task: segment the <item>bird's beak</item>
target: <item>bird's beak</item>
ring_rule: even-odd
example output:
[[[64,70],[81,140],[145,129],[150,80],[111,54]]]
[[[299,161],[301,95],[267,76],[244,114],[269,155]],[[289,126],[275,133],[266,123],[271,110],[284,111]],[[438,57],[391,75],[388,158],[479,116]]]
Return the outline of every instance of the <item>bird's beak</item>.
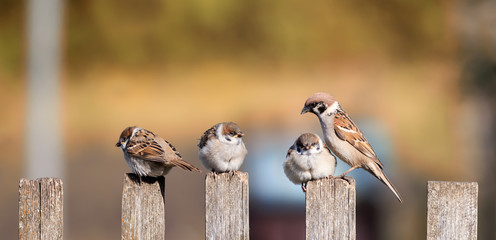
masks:
[[[306,150],[308,150],[312,147],[310,146],[304,146],[305,151]]]
[[[118,147],[119,147],[123,144],[120,142],[121,141],[117,142],[115,146]]]
[[[234,136],[241,138],[244,136],[244,133],[240,132],[238,133],[236,133],[238,134]]]
[[[308,106],[304,106],[300,114],[304,114],[310,111],[310,108]]]

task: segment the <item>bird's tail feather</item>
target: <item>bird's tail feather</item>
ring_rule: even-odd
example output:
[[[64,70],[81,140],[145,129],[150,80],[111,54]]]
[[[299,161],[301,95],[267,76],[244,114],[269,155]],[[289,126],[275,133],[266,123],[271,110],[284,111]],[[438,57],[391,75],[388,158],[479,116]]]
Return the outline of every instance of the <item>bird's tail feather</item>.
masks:
[[[178,160],[172,160],[171,163],[176,166],[184,170],[192,171],[201,172],[201,170],[194,166],[189,163],[186,162],[180,159],[176,159]]]
[[[389,188],[395,195],[401,204],[402,200],[402,199],[397,189],[396,188],[383,172],[377,167],[372,169],[373,174],[387,186],[389,187]]]

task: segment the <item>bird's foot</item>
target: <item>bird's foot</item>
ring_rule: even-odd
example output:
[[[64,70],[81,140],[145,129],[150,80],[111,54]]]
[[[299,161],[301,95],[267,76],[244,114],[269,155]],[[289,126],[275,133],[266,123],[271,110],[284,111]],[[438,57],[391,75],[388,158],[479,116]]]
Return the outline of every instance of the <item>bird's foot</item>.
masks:
[[[340,178],[346,181],[350,184],[352,183],[352,177],[347,176],[343,175],[336,178]]]
[[[213,176],[213,179],[216,180],[218,174],[217,173],[213,168],[211,171],[211,172]]]
[[[307,182],[301,184],[302,191],[306,193],[307,191],[307,187],[306,189],[307,183]]]

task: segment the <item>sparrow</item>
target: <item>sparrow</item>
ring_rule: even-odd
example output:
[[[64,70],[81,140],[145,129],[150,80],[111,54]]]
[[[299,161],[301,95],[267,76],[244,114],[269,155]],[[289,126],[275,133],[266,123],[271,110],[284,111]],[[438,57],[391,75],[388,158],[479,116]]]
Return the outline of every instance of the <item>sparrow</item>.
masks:
[[[362,168],[370,173],[384,183],[395,195],[400,202],[402,202],[402,198],[397,190],[391,182],[382,171],[383,165],[378,158],[376,154],[362,132],[341,107],[336,99],[328,93],[315,93],[307,99],[301,113],[302,114],[310,112],[314,114],[319,118],[323,132],[325,136],[325,140],[327,145],[333,153],[343,161],[352,167],[343,173],[340,177],[344,177],[348,173],[357,168]]]
[[[175,166],[185,170],[201,172],[198,168],[184,161],[174,146],[159,136],[150,131],[136,126],[132,126],[124,129],[120,136],[116,146],[121,148],[124,154],[125,159],[132,172],[142,177],[146,176],[153,177],[164,176]]]
[[[289,180],[295,184],[301,184],[302,190],[306,193],[306,185],[308,181],[327,177],[331,177],[335,170],[337,162],[335,157],[331,154],[330,150],[326,147],[318,135],[311,133],[305,133],[300,135],[288,151],[283,166],[284,171]]]
[[[244,135],[237,124],[233,122],[222,122],[224,123],[219,123],[207,130],[203,134],[198,145],[199,149],[199,158],[205,167],[215,172],[224,172],[237,171],[243,163],[247,150],[242,140]]]

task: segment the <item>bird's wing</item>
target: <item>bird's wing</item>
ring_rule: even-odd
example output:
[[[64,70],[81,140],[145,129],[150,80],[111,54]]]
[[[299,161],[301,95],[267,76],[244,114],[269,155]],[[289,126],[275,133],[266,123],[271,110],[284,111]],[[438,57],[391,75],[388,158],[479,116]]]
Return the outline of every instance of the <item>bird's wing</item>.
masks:
[[[363,154],[375,160],[378,165],[382,168],[383,166],[381,162],[378,159],[375,153],[370,144],[360,130],[347,114],[343,111],[339,111],[335,114],[334,125],[334,129],[336,134],[340,139],[349,143],[350,144]]]
[[[145,160],[157,162],[164,162],[164,150],[162,146],[156,141],[157,137],[151,132],[147,130],[143,129],[138,131],[132,139],[130,139],[127,145],[127,154],[131,156],[139,158]]]
[[[293,146],[291,146],[288,151],[286,157],[287,159],[288,157],[289,156],[295,151],[295,149],[294,151]]]
[[[216,131],[219,124],[217,124],[215,125],[209,129],[205,131],[201,138],[199,143],[198,146],[200,149],[204,147],[207,143],[207,142],[210,138],[215,137]]]

